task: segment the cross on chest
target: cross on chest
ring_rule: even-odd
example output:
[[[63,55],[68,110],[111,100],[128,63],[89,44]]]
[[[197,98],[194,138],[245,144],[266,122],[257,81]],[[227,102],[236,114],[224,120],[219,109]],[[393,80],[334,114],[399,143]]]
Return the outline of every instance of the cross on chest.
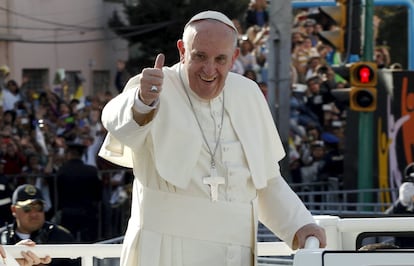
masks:
[[[203,178],[203,183],[210,186],[210,192],[211,200],[214,202],[218,200],[218,189],[219,185],[221,185],[225,184],[225,178],[220,176],[209,176]]]

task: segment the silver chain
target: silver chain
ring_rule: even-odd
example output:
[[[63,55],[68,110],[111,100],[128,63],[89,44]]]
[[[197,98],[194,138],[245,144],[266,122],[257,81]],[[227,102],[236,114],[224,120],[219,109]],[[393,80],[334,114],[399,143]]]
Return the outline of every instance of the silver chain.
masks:
[[[222,107],[221,122],[218,136],[214,150],[215,151],[212,151],[208,143],[208,141],[206,137],[198,117],[197,116],[195,109],[191,100],[191,99],[181,75],[181,64],[179,67],[179,75],[181,83],[189,101],[191,108],[201,132],[204,141],[207,146],[209,154],[210,154],[211,158],[211,166],[214,170],[216,168],[215,157],[216,152],[219,144],[223,126],[224,118],[224,89],[223,92]]]

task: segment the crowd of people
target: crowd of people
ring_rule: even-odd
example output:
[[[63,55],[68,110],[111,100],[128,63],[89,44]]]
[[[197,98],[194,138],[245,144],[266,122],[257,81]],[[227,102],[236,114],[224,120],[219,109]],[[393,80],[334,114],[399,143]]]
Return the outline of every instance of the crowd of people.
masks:
[[[119,169],[102,160],[97,157],[98,150],[103,140],[105,132],[100,120],[102,108],[112,96],[109,92],[100,93],[94,96],[88,96],[81,99],[71,98],[65,99],[64,95],[59,95],[55,90],[46,88],[38,90],[28,87],[25,79],[20,86],[13,78],[14,73],[9,73],[7,66],[0,69],[1,85],[0,148],[0,227],[13,223],[13,217],[10,209],[12,204],[11,195],[18,186],[25,184],[34,185],[42,191],[45,203],[46,218],[53,219],[72,231],[77,242],[93,242],[102,238],[102,224],[98,224],[105,215],[105,204],[109,204],[111,193],[114,183],[120,184],[121,180],[111,180],[112,175],[101,174],[100,170],[111,168],[115,170]]]
[[[289,158],[291,182],[296,184],[311,183],[323,183],[332,180],[340,187],[343,180],[344,170],[344,153],[345,131],[348,109],[347,104],[334,97],[334,89],[349,88],[348,81],[335,72],[335,66],[340,66],[346,62],[344,56],[331,44],[317,34],[322,31],[335,30],[337,26],[330,20],[324,19],[319,8],[295,9],[291,33],[291,62],[290,66],[291,80]],[[252,1],[243,21],[233,20],[239,31],[239,42],[240,54],[233,67],[232,71],[246,76],[257,82],[262,89],[265,96],[267,95],[268,67],[267,56],[268,52],[269,20],[267,1]],[[382,45],[375,48],[373,61],[381,68],[401,68],[400,64],[391,64],[390,52],[387,46]],[[305,189],[310,188],[305,186],[297,186]]]
[[[308,9],[297,13],[294,19],[292,27],[291,62],[290,68],[292,81],[290,107],[290,117],[289,162],[292,183],[309,183],[328,180],[328,178],[336,178],[340,183],[343,177],[343,155],[344,132],[346,117],[346,107],[333,96],[331,91],[337,88],[342,88],[346,86],[346,81],[334,72],[330,65],[341,63],[341,55],[335,51],[335,48],[319,39],[317,32],[326,27],[314,19],[317,9]],[[268,68],[267,55],[268,51],[269,21],[267,1],[252,1],[246,14],[245,21],[233,20],[238,26],[240,54],[231,71],[239,73],[257,82],[262,90],[263,94],[267,96]]]

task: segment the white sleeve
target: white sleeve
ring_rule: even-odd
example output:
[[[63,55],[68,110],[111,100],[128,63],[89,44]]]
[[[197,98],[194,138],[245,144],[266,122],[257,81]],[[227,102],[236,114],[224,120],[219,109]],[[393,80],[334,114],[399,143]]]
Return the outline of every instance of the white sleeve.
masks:
[[[259,220],[278,237],[284,241],[291,247],[292,247],[294,236],[299,229],[306,224],[315,223],[315,221],[312,215],[300,199],[281,176],[268,180],[268,186],[258,191],[258,212]]]
[[[158,99],[152,104],[150,106],[143,103],[139,97],[139,89],[137,89],[135,94],[135,98],[134,105],[133,107],[135,111],[142,114],[146,114],[157,108],[157,107],[159,103],[159,99]]]

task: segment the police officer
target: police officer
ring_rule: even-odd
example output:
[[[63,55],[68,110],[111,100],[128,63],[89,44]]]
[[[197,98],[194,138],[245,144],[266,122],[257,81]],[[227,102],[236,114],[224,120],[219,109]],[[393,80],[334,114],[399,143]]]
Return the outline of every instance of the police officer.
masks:
[[[97,241],[99,237],[99,224],[100,206],[102,199],[103,184],[98,174],[98,169],[94,166],[85,164],[82,158],[87,148],[83,143],[69,142],[66,149],[66,160],[56,172],[57,212],[53,218],[53,220],[67,228],[73,233],[76,241],[83,243],[92,243]]]
[[[403,182],[399,188],[399,195],[398,199],[394,202],[392,206],[388,208],[385,212],[387,214],[397,216],[414,216],[414,163],[410,163],[412,164],[407,165],[404,171],[404,175]],[[410,233],[395,238],[395,244],[401,248],[414,248],[414,235]]]
[[[404,176],[403,181],[399,188],[399,196],[397,200],[393,204],[386,212],[388,214],[397,214],[414,215],[414,163],[410,163],[412,164],[407,165],[404,171]]]
[[[45,220],[45,202],[41,192],[39,189],[32,185],[25,184],[16,188],[13,194],[12,199],[11,211],[13,216],[15,219],[13,223],[0,229],[0,235],[1,243],[6,245],[15,244],[24,239],[30,239],[39,244],[65,244],[74,242],[74,238],[70,232],[65,228]],[[59,265],[79,265],[79,261],[66,259],[53,259],[50,265],[54,266]]]
[[[12,183],[10,179],[10,177],[4,175],[3,170],[4,170],[4,166],[6,162],[3,158],[0,158],[0,226],[6,225],[4,224],[6,223],[10,223],[13,219],[13,218],[10,212],[11,201],[13,190]]]

